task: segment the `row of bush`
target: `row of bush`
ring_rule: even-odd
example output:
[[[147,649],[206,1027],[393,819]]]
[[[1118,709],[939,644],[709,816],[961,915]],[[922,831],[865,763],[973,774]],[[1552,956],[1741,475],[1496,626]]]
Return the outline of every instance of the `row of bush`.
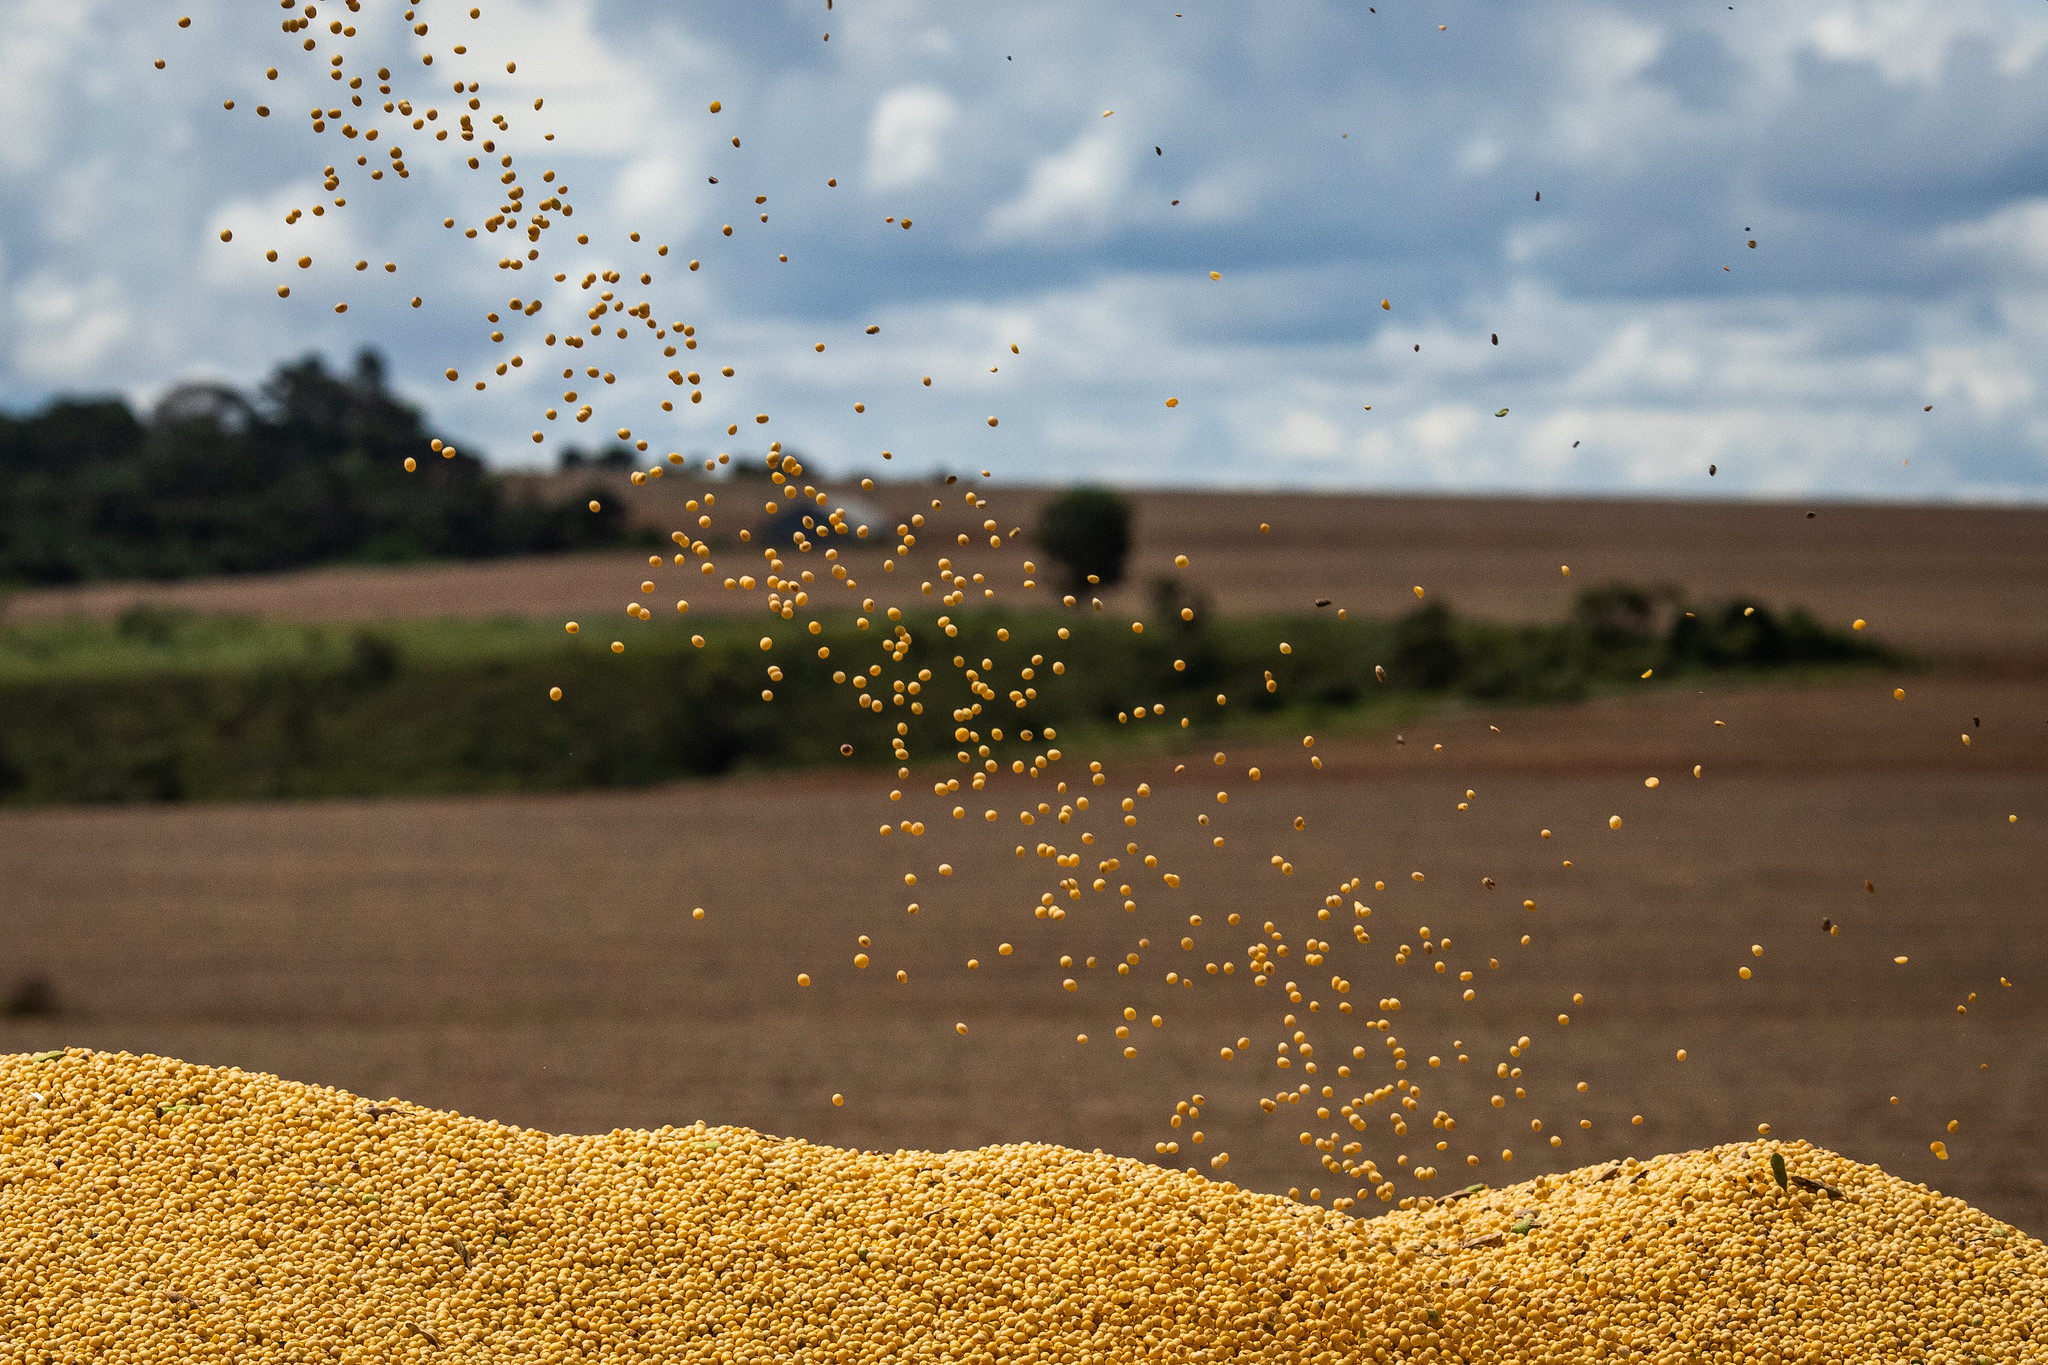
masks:
[[[1034,751],[1016,732],[1117,730],[1119,716],[1160,703],[1200,735],[1286,717],[1312,722],[1381,705],[1460,697],[1521,704],[1570,700],[1637,679],[1869,662],[1886,657],[1876,645],[1827,631],[1799,612],[1785,617],[1736,604],[1697,613],[1629,589],[1587,595],[1570,621],[1521,628],[1464,620],[1434,604],[1393,623],[1339,621],[1333,616],[1178,621],[1139,635],[1088,612],[964,615],[950,637],[931,625],[918,629],[900,667],[883,651],[889,623],[833,619],[817,637],[776,619],[764,654],[760,622],[745,619],[564,634],[526,621],[405,623],[375,628],[314,628],[137,610],[115,624],[60,623],[0,629],[0,799],[10,804],[375,795],[616,787],[765,767],[852,761],[893,763],[897,723],[915,759],[952,758],[971,667],[997,694],[963,724],[1004,761]],[[880,714],[856,706],[857,683],[831,680],[879,664]],[[916,715],[906,688],[928,669]],[[1159,585],[1162,608],[1183,600],[1172,583]],[[1019,711],[1008,696],[1029,686],[1038,696]],[[612,632],[629,645],[622,655],[608,649]]]

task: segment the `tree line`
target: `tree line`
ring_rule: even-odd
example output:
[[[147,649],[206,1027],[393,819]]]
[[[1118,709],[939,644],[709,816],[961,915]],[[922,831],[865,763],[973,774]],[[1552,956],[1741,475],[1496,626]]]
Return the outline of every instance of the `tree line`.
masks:
[[[171,390],[144,418],[119,397],[60,398],[27,415],[0,415],[0,584],[51,585],[102,579],[160,579],[284,570],[329,562],[397,562],[436,558],[474,559],[567,551],[620,543],[630,537],[624,514],[609,503],[591,513],[592,491],[551,499],[516,487],[464,449],[446,460],[429,452],[432,434],[421,411],[388,391],[382,358],[365,349],[347,373],[332,372],[317,354],[284,364],[250,394],[219,384],[190,383]],[[403,469],[408,455],[419,461],[416,474]]]

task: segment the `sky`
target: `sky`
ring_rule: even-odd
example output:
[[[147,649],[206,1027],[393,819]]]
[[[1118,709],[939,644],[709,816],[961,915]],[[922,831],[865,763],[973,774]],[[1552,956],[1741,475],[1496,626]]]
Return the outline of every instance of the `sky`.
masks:
[[[544,464],[625,428],[661,455],[759,454],[771,438],[836,474],[989,470],[1015,482],[2040,502],[2048,487],[2048,5],[1982,0],[1330,3],[912,0],[477,0],[424,0],[412,24],[391,0],[319,3],[312,53],[275,0],[0,0],[0,407],[19,412],[59,395],[121,393],[144,408],[181,380],[253,385],[285,358],[375,349],[441,432],[503,466]],[[479,120],[535,200],[568,186],[534,263],[502,269],[512,233],[462,236],[506,201],[476,145],[428,140],[464,111],[449,88],[458,76],[481,86]],[[540,337],[584,322],[586,274],[609,269],[663,327],[569,351]],[[342,118],[384,132],[380,145],[312,131],[309,109],[348,104],[334,58],[441,116],[421,133],[371,99]],[[399,144],[410,176],[372,182],[355,157],[383,166]],[[688,322],[700,348],[667,359],[668,322]],[[492,324],[512,296],[545,303],[540,315]],[[665,376],[677,365],[703,373],[699,405]]]

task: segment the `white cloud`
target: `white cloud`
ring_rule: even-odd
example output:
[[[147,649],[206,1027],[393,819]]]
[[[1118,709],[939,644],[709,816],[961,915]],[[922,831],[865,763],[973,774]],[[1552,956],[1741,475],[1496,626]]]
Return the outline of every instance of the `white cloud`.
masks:
[[[1549,136],[1544,140],[1548,154],[1569,162],[1597,162],[1617,171],[1653,154],[1659,141],[1680,125],[1670,96],[1646,82],[1643,76],[1664,50],[1669,38],[1664,26],[1645,22],[1613,9],[1588,10],[1568,14],[1543,27],[1538,47],[1541,60],[1554,65],[1557,75],[1548,112]]]
[[[343,265],[358,257],[361,245],[354,231],[354,220],[336,212],[315,217],[305,213],[287,229],[284,219],[292,211],[322,201],[318,182],[302,181],[270,192],[260,199],[236,198],[221,204],[206,217],[203,237],[194,249],[200,256],[202,279],[223,286],[258,282],[291,285],[306,277],[294,267],[298,256],[311,256],[324,272]],[[264,252],[274,247],[281,253],[279,262],[265,261]],[[220,242],[221,231],[233,233],[230,242]]]
[[[2013,349],[2001,345],[1933,346],[1924,356],[1924,394],[1935,400],[1957,397],[1967,399],[1979,417],[1993,422],[2023,413],[2041,390],[2041,384]]]
[[[1268,453],[1279,459],[1327,461],[1337,458],[1344,449],[1343,432],[1334,420],[1319,413],[1301,410],[1283,413],[1265,443]]]
[[[1500,141],[1489,134],[1481,133],[1467,140],[1459,149],[1457,159],[1458,168],[1468,175],[1483,175],[1497,168],[1504,159],[1505,150]]]
[[[673,141],[669,107],[685,87],[731,67],[716,50],[665,22],[646,25],[631,46],[608,41],[599,31],[594,0],[496,0],[485,24],[461,20],[470,69],[481,66],[494,90],[511,92],[529,112],[515,115],[514,144],[531,153],[547,146],[555,155],[592,153],[629,156]],[[533,98],[545,99],[544,114],[530,111]],[[417,44],[422,52],[438,46],[432,37]],[[542,127],[556,134],[553,143],[542,142]],[[503,71],[508,60],[519,67],[513,74]]]
[[[2008,76],[2025,75],[2048,47],[2048,27],[2037,18],[2020,17],[2010,5],[1988,5],[1982,0],[1853,0],[1827,9],[1811,23],[1806,36],[1814,51],[1835,62],[1869,64],[1891,83],[1930,86],[1941,81],[1954,45],[1971,39],[1996,48],[1999,69]]]
[[[943,167],[945,137],[959,119],[958,103],[944,91],[932,86],[907,86],[891,91],[878,101],[868,124],[866,178],[869,189],[885,192],[913,187],[938,175]]]
[[[1941,249],[1980,257],[2030,273],[2048,273],[2048,198],[2038,197],[2006,204],[1974,222],[1951,225],[1934,234],[1934,244]]]
[[[701,202],[696,187],[701,178],[701,164],[685,149],[660,152],[627,162],[617,171],[613,184],[614,212],[632,222],[662,221],[665,232],[678,233],[687,230],[699,221]]]
[[[1022,194],[995,207],[987,217],[988,238],[997,243],[1089,236],[1104,227],[1115,210],[1117,197],[1128,181],[1130,157],[1126,146],[1113,131],[1103,130],[1083,134],[1058,153],[1036,159]]]
[[[1246,221],[1258,214],[1265,192],[1263,178],[1256,167],[1239,160],[1206,169],[1178,195],[1179,205],[1152,201],[1149,211],[1137,209],[1130,214],[1134,220],[1183,228],[1191,226],[1201,227]]]
[[[1578,301],[1530,289],[1475,303],[1508,343],[1498,350],[1468,328],[1396,326],[1369,348],[1330,340],[1274,344],[1211,328],[1205,289],[1178,275],[1124,274],[985,304],[946,298],[876,312],[884,328],[874,341],[811,353],[818,328],[800,321],[748,322],[711,313],[703,319],[751,384],[724,407],[775,411],[775,432],[829,469],[879,469],[882,447],[896,452],[895,469],[990,467],[1007,479],[1551,491],[1689,490],[1695,493],[2008,496],[2048,476],[2048,425],[2032,417],[2048,366],[2037,347],[2000,341],[1959,347],[1907,339],[1870,349],[1871,318],[1864,304],[1743,298],[1642,307],[1628,300]],[[2000,467],[1943,469],[1958,443],[1987,435],[2017,442],[2028,454]],[[1240,280],[1243,288],[1306,305],[1320,285],[1272,272]],[[1915,330],[1952,331],[1957,319],[1926,315]],[[717,449],[717,417],[689,428]],[[853,399],[869,403],[868,416],[849,418]],[[984,427],[987,413],[1003,415],[999,432]]]
[[[118,189],[118,171],[108,157],[95,157],[44,171],[45,214],[42,226],[46,240],[74,244],[104,232]]]
[[[103,274],[78,285],[45,272],[25,278],[11,294],[15,339],[12,363],[23,371],[48,381],[67,384],[92,384],[113,348],[130,335],[135,321],[118,280]]]
[[[53,125],[60,119],[64,107],[63,88],[81,49],[92,40],[98,24],[97,5],[82,2],[63,4],[14,3],[0,7],[0,130],[0,170],[19,173],[40,165],[48,154]]]
[[[1576,392],[1616,396],[1648,390],[1681,391],[1696,383],[1702,366],[1695,348],[1699,341],[1698,333],[1664,329],[1648,318],[1628,321],[1603,338],[1599,351],[1573,375],[1571,388]]]
[[[1406,430],[1415,446],[1426,455],[1440,458],[1449,453],[1462,450],[1469,445],[1481,424],[1478,412],[1465,404],[1435,403],[1405,423]]]

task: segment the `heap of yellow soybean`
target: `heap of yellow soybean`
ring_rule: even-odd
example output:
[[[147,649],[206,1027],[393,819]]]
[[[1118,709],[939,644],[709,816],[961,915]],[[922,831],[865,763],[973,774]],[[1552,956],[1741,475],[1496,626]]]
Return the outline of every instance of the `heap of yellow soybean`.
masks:
[[[556,1136],[233,1070],[78,1049],[0,1059],[0,1340],[8,1359],[311,1361],[578,1359],[717,1361],[1551,1360],[2003,1362],[2043,1358],[2048,1259],[2041,1244],[1962,1204],[1808,1145],[1754,1143],[1586,1169],[1364,1221],[1132,1161],[1042,1145],[946,1153],[859,1153],[705,1124],[586,1137]]]

